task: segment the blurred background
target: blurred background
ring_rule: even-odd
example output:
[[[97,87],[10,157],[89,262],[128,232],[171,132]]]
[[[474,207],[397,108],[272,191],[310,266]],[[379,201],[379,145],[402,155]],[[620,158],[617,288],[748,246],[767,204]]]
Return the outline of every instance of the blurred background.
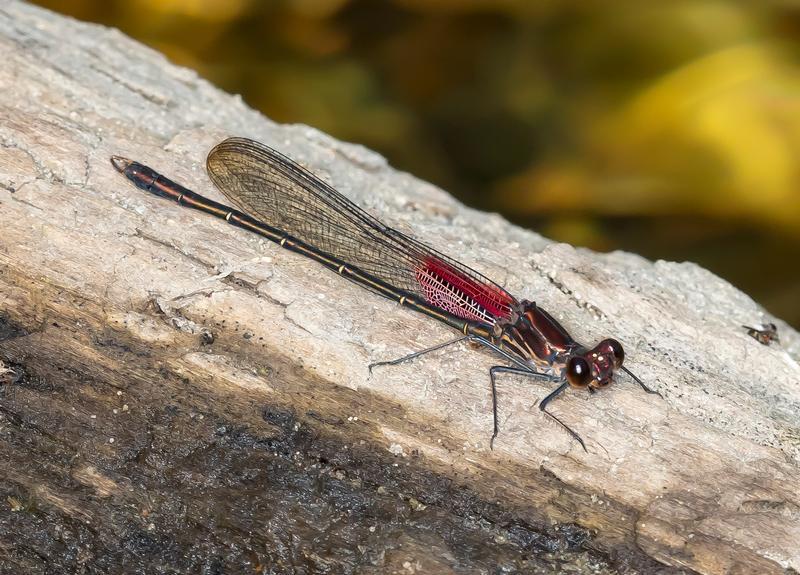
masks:
[[[80,19],[116,27],[244,100],[276,121],[306,123],[345,140],[359,142],[384,154],[394,166],[438,184],[471,206],[500,213],[551,238],[603,251],[622,249],[656,259],[696,261],[746,291],[776,315],[800,328],[800,5],[790,0],[736,3],[710,0],[588,2],[584,0],[207,0],[37,0],[38,4]]]

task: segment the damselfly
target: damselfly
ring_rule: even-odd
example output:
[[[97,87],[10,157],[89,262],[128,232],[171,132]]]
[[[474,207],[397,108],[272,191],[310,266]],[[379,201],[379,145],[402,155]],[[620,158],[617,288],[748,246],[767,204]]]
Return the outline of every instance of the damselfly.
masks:
[[[513,373],[558,384],[539,404],[539,409],[561,425],[586,450],[583,439],[546,407],[569,386],[592,391],[608,386],[617,370],[623,370],[648,393],[655,393],[622,365],[625,357],[622,345],[616,339],[606,338],[591,348],[577,343],[560,323],[533,302],[517,299],[502,287],[471,268],[380,222],[314,175],[290,159],[263,144],[243,138],[230,138],[217,145],[207,156],[207,171],[212,181],[235,207],[223,205],[193,192],[137,162],[117,156],[111,158],[113,166],[141,189],[212,215],[267,238],[285,248],[309,257],[362,287],[436,319],[461,332],[461,337],[397,359],[371,364],[368,368],[399,363],[466,340],[479,343],[509,362],[489,369],[493,411],[493,431],[490,446],[499,433],[496,377],[498,373]]]

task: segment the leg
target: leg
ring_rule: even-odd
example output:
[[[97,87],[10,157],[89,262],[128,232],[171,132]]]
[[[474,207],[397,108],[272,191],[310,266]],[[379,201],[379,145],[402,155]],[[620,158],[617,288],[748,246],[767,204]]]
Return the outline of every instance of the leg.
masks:
[[[581,446],[585,452],[588,452],[581,437],[557,417],[551,413],[546,408],[547,404],[564,391],[569,386],[569,382],[564,382],[547,396],[539,403],[539,408],[563,427]]]
[[[490,375],[492,398],[493,420],[493,433],[490,442],[490,449],[493,449],[493,443],[499,432],[498,408],[497,401],[497,393],[495,375],[497,373],[511,373],[544,379],[551,381],[553,380],[552,376],[536,372],[531,369],[525,369],[503,366],[493,366],[489,371]]]
[[[468,340],[473,341],[490,349],[517,367],[520,371],[528,374],[537,373],[533,368],[531,364],[524,361],[517,356],[503,349],[498,345],[483,337],[475,335],[466,336]]]
[[[515,365],[522,371],[530,372],[531,369],[529,365],[516,356],[501,348],[486,338],[472,334],[468,334],[454,339],[393,360],[377,362],[373,363],[368,366],[370,373],[374,367],[386,365],[396,365],[428,353],[434,351],[465,341],[473,341],[491,349]]]
[[[459,336],[461,337],[418,351],[393,360],[377,362],[372,363],[368,365],[368,369],[371,374],[373,368],[378,366],[391,365],[396,365],[423,355],[458,343],[469,339],[473,336]]]
[[[656,391],[651,389],[647,386],[636,376],[629,370],[624,366],[620,368],[631,377],[635,382],[639,384],[644,391],[650,394],[654,394],[662,397],[660,393]]]

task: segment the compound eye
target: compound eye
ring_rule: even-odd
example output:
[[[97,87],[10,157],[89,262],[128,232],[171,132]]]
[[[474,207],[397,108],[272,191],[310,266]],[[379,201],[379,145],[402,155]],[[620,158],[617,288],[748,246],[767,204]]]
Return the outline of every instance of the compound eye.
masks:
[[[588,386],[592,378],[589,363],[582,357],[577,356],[569,359],[566,368],[566,376],[568,381],[573,387],[584,388]]]
[[[597,351],[601,354],[605,354],[609,353],[613,355],[614,359],[614,367],[619,368],[623,363],[625,355],[622,346],[617,340],[609,338],[602,341],[597,347]]]

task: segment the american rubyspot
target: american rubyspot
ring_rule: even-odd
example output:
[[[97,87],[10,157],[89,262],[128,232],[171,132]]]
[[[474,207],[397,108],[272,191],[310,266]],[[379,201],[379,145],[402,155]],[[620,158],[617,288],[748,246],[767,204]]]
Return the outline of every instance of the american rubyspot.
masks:
[[[773,323],[766,323],[759,328],[751,327],[743,325],[742,327],[747,330],[747,334],[755,339],[760,343],[768,346],[773,342],[781,343],[777,331],[777,326]]]
[[[540,409],[559,424],[586,450],[582,438],[547,409],[548,404],[569,386],[593,392],[609,385],[617,369],[624,371],[648,393],[655,393],[624,366],[624,351],[617,339],[605,339],[591,348],[579,344],[548,312],[528,300],[519,300],[482,274],[377,220],[320,179],[280,153],[260,143],[242,138],[230,138],[217,145],[207,156],[207,170],[211,180],[236,208],[224,205],[193,192],[137,162],[117,156],[111,158],[112,165],[139,188],[225,220],[231,224],[267,238],[285,248],[315,260],[358,285],[436,319],[462,332],[460,337],[394,360],[370,364],[369,369],[382,365],[394,365],[463,341],[478,342],[510,363],[489,369],[493,411],[492,445],[499,432],[496,379],[498,373],[514,373],[559,384],[539,404]]]

